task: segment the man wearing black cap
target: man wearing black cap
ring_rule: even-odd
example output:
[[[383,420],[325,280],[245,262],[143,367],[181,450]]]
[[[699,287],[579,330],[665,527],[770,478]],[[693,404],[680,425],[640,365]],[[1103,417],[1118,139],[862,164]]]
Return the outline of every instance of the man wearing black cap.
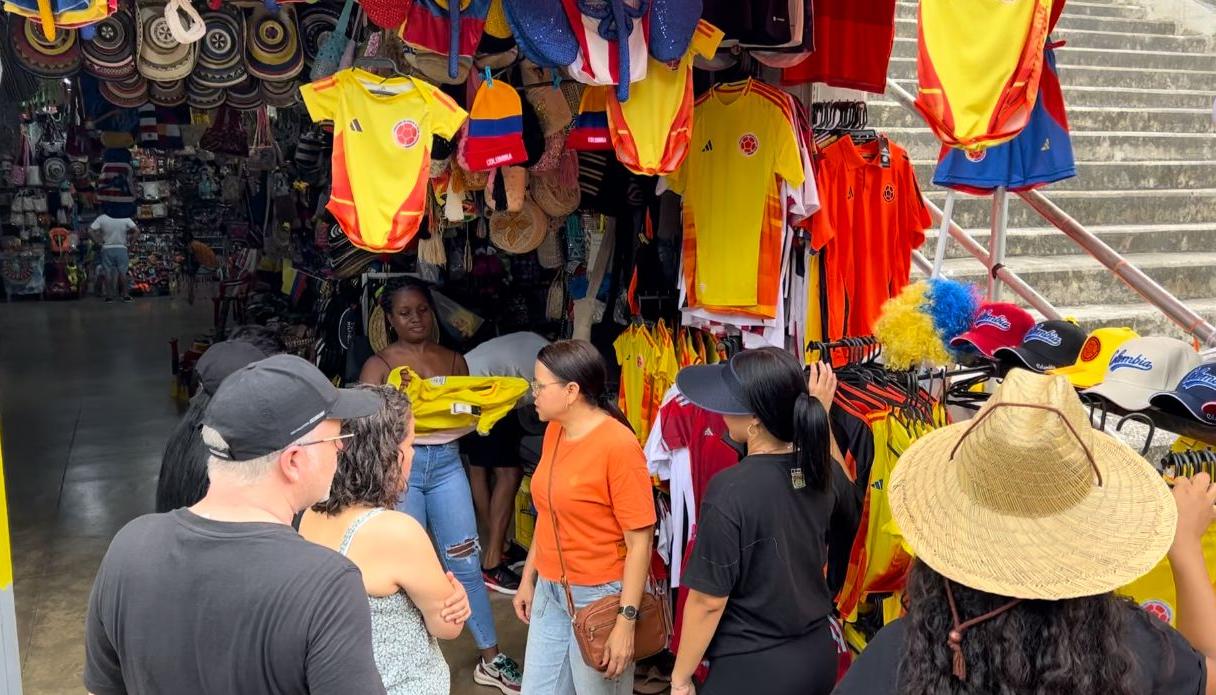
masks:
[[[95,695],[115,693],[240,694],[376,694],[385,692],[372,655],[370,615],[361,575],[352,563],[330,550],[301,539],[290,526],[293,515],[328,496],[342,443],[341,420],[368,416],[380,408],[376,394],[336,389],[313,365],[296,357],[279,355],[246,366],[224,379],[209,404],[203,420],[203,437],[211,453],[209,493],[194,507],[140,517],[126,526],[113,540],[95,580],[87,617],[85,685]]]

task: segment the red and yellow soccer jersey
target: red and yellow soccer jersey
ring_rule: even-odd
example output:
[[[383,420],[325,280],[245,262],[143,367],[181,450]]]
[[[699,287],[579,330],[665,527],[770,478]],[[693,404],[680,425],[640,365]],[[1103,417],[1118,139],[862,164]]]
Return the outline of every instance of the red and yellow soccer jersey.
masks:
[[[358,247],[375,252],[397,252],[403,250],[417,232],[425,209],[432,135],[450,139],[458,131],[468,114],[436,87],[415,78],[391,78],[387,80],[360,69],[345,69],[329,77],[301,87],[301,93],[313,121],[331,120],[335,123],[332,162],[332,191],[327,207],[352,242]]]
[[[677,170],[686,157],[692,135],[695,98],[693,90],[692,63],[695,56],[713,57],[723,36],[723,31],[702,20],[698,23],[687,52],[678,63],[671,65],[651,58],[646,79],[632,85],[629,100],[621,103],[613,92],[607,98],[607,110],[612,141],[619,161],[628,169],[641,175],[665,175]]]
[[[823,278],[827,297],[826,339],[833,341],[845,336],[869,335],[885,301],[898,294],[908,282],[911,266],[911,253],[924,242],[924,231],[931,223],[907,152],[893,142],[878,139],[857,147],[850,137],[844,137],[822,150],[816,167],[821,209],[812,219],[812,247],[825,253]],[[887,150],[886,167],[880,153],[885,142]]]
[[[1013,139],[1027,125],[1036,102],[1044,61],[1044,47],[1052,19],[1052,0],[923,0],[919,6],[918,78],[919,90],[915,105],[939,139],[946,145],[975,151]]]
[[[803,184],[804,172],[789,94],[750,79],[736,86],[718,86],[698,99],[691,147],[684,163],[669,179],[670,187],[684,198],[684,274],[689,306],[749,312],[771,317],[776,315],[775,304],[780,295],[781,250],[785,220],[781,187],[782,179],[794,187]]]
[[[645,441],[648,435],[649,412],[653,398],[651,391],[653,387],[653,381],[647,378],[647,373],[656,357],[657,347],[647,331],[642,327],[633,325],[620,334],[614,343],[614,347],[618,364],[621,370],[618,404],[640,441]]]

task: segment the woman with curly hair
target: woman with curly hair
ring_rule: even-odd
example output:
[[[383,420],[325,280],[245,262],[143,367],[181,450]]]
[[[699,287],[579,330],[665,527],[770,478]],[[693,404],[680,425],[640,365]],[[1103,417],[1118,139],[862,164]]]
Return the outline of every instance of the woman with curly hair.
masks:
[[[907,615],[880,630],[835,690],[838,694],[963,695],[1199,695],[1216,692],[1208,674],[1211,663],[1170,627],[1113,591],[1154,568],[1170,548],[1179,516],[1172,495],[1158,472],[1126,445],[1090,427],[1086,411],[1067,380],[1014,369],[974,419],[937,430],[918,440],[901,458],[887,487],[893,518],[918,559],[910,575],[905,596]]]
[[[383,397],[383,408],[371,417],[343,422],[343,434],[350,435],[339,457],[339,464],[328,498],[303,514],[299,528],[300,534],[312,542],[332,548],[350,559],[361,571],[371,606],[374,657],[389,695],[446,695],[450,688],[449,670],[435,639],[456,639],[469,615],[469,603],[463,587],[452,575],[444,572],[425,529],[410,516],[393,510],[407,483],[413,458],[414,429],[408,398],[392,386],[360,386]]]

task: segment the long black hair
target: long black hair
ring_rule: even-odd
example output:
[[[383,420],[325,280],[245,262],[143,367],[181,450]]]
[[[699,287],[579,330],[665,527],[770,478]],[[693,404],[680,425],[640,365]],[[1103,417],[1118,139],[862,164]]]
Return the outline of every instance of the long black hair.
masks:
[[[801,366],[790,352],[774,347],[742,351],[733,358],[731,364],[742,385],[750,408],[768,432],[780,440],[793,443],[797,467],[801,469],[807,488],[820,491],[827,489],[831,475],[830,434],[827,413],[817,399],[810,396],[807,381]]]
[[[553,342],[543,348],[538,354],[537,360],[565,384],[574,383],[579,386],[581,396],[589,403],[600,408],[632,430],[632,426],[607,391],[607,366],[601,353],[589,342],[577,339]]]
[[[205,389],[199,388],[190,401],[186,411],[167,440],[157,484],[155,512],[161,513],[184,507],[193,506],[205,496],[209,488],[208,463],[210,453],[202,441],[200,432],[203,416],[210,399]]]
[[[1055,601],[1023,600],[1007,611],[967,630],[961,642],[966,668],[966,681],[957,680],[952,671],[952,653],[947,640],[953,624],[946,593],[947,579],[922,562],[915,563],[910,573],[905,598],[907,606],[907,635],[899,668],[899,695],[1135,695],[1136,659],[1124,640],[1124,623],[1138,608],[1128,600],[1112,593]],[[950,586],[961,621],[980,616],[1010,602],[1009,598],[980,591],[951,582]]]

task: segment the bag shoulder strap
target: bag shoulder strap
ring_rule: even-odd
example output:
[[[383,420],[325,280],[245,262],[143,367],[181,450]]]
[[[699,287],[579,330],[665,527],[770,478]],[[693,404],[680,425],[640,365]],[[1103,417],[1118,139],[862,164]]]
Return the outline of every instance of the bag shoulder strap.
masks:
[[[560,539],[560,533],[552,491],[558,450],[559,450],[563,431],[559,425],[557,437],[550,460],[550,466],[547,490],[550,514],[561,572],[560,582],[566,597],[568,611],[572,621],[575,619],[576,611],[574,602],[568,579],[568,574]]]

